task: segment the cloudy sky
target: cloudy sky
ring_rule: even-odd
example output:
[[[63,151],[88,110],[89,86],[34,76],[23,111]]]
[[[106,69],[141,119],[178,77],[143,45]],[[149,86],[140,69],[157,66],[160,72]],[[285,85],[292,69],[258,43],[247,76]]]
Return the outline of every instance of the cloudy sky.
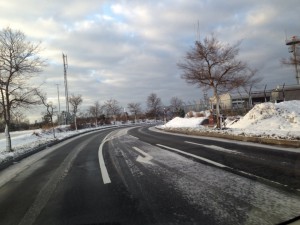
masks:
[[[172,96],[176,96],[187,102],[202,99],[204,93],[196,87],[187,85],[184,80],[180,78],[181,72],[176,65],[184,56],[186,51],[190,49],[199,33],[200,40],[213,32],[220,41],[232,44],[242,40],[239,57],[244,60],[251,66],[259,70],[259,76],[263,77],[261,88],[267,83],[269,90],[279,85],[296,83],[294,68],[289,68],[281,65],[280,59],[290,57],[285,42],[285,36],[300,35],[299,17],[300,7],[299,0],[159,0],[121,0],[117,1],[101,0],[8,0],[0,0],[0,28],[9,27],[23,31],[29,40],[42,43],[43,50],[40,54],[48,60],[48,65],[35,81],[37,83],[44,83],[43,89],[47,94],[49,100],[58,106],[57,95],[57,85],[59,83],[61,110],[65,110],[62,52],[68,55],[68,75],[69,93],[80,94],[83,98],[82,112],[97,100],[102,103],[111,98],[116,99],[122,107],[126,107],[129,102],[139,102],[144,105],[149,94],[153,92],[161,98],[164,104],[168,105]],[[40,112],[30,112],[31,118],[40,118]]]

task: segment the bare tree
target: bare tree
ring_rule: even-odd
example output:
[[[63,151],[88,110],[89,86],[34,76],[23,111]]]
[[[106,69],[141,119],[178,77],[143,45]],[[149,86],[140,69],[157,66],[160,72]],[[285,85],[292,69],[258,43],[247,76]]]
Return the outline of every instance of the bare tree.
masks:
[[[152,93],[148,96],[147,101],[148,113],[153,116],[154,116],[155,120],[156,121],[158,113],[161,112],[162,108],[162,103],[160,98],[156,96],[158,95],[154,93]]]
[[[171,112],[177,116],[178,116],[180,111],[183,107],[184,102],[180,99],[177,97],[172,97],[170,101],[170,108]]]
[[[121,111],[121,107],[119,105],[118,101],[114,99],[111,99],[107,100],[104,104],[104,108],[106,111],[107,116],[112,116],[114,120],[114,124],[116,121],[116,117]]]
[[[203,41],[196,41],[194,46],[191,50],[187,52],[183,62],[178,63],[178,67],[183,71],[182,78],[186,80],[187,83],[208,89],[212,89],[216,100],[217,128],[221,127],[219,116],[220,118],[220,100],[219,95],[222,93],[227,92],[239,87],[243,86],[250,75],[246,63],[245,63],[237,59],[239,51],[239,43],[232,45],[222,43],[215,38],[214,34],[209,37],[205,37]]]
[[[8,27],[0,31],[0,95],[0,103],[3,116],[5,122],[6,146],[6,151],[12,151],[10,134],[9,130],[11,121],[11,116],[13,111],[21,110],[19,108],[28,108],[33,105],[40,104],[40,99],[35,95],[36,89],[30,80],[35,75],[42,71],[42,69],[45,65],[45,61],[41,59],[39,55],[40,51],[39,44],[35,44],[27,41],[25,35],[20,31],[15,31]]]
[[[27,119],[26,118],[26,117],[22,111],[13,111],[12,114],[12,121],[13,121],[17,124],[19,124]]]
[[[97,127],[98,122],[97,120],[101,113],[102,108],[99,102],[100,101],[96,101],[93,106],[90,106],[89,111],[90,115],[92,115],[95,119],[95,126]]]
[[[77,130],[77,117],[76,113],[77,115],[79,105],[83,102],[82,97],[81,95],[74,96],[76,95],[72,94],[70,98],[69,96],[69,103],[70,103],[72,108],[71,110],[74,116],[74,121],[76,132]]]
[[[129,111],[133,114],[134,114],[135,118],[135,122],[136,124],[137,116],[138,114],[142,112],[141,105],[140,103],[129,103],[127,107],[128,107]]]
[[[56,138],[55,133],[54,123],[53,121],[54,111],[55,107],[54,107],[52,102],[47,102],[47,98],[46,94],[39,91],[36,91],[36,95],[39,96],[40,99],[42,104],[46,107],[46,112],[44,116],[49,119],[51,124],[53,135],[54,138]]]

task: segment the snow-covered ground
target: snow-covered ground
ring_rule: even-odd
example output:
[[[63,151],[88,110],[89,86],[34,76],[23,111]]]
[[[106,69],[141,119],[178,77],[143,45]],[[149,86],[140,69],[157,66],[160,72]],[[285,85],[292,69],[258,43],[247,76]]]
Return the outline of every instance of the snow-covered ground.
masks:
[[[53,135],[52,130],[41,130],[43,129],[25,131],[17,132],[11,132],[11,137],[13,152],[6,152],[6,142],[5,135],[2,133],[0,136],[0,164],[7,161],[17,157],[30,151],[35,148],[54,141],[57,140],[61,140],[71,136],[73,136],[79,133],[83,133],[97,129],[101,129],[106,128],[111,126],[106,126],[102,127],[82,129],[77,131],[73,130],[70,130],[68,126],[60,126],[55,128],[55,139]]]
[[[228,117],[225,122],[226,130],[214,130],[205,126],[200,125],[201,123],[207,117],[175,118],[164,125],[158,127],[162,129],[183,128],[190,130],[199,130],[237,135],[260,137],[265,137],[279,139],[300,140],[300,101],[296,100],[294,101],[289,101],[278,103],[266,103],[258,104],[243,117]]]

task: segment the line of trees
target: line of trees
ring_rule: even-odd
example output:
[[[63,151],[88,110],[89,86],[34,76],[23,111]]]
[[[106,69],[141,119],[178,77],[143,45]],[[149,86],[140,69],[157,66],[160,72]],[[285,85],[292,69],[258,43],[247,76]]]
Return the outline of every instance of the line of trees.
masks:
[[[105,101],[101,105],[99,101],[96,101],[84,111],[79,109],[79,107],[83,101],[81,94],[76,96],[72,94],[69,100],[71,106],[71,110],[73,114],[72,127],[74,124],[74,129],[78,129],[93,126],[97,126],[105,124],[115,124],[117,121],[126,122],[130,121],[135,124],[138,121],[145,121],[146,119],[153,120],[162,120],[167,117],[171,118],[176,116],[180,116],[184,117],[185,113],[183,108],[185,104],[182,100],[177,97],[172,97],[169,106],[163,106],[161,99],[154,93],[150,93],[146,100],[147,107],[145,111],[142,108],[141,103],[135,102],[128,103],[126,107],[122,107],[118,101],[112,98]],[[45,111],[43,114],[44,123],[45,125],[49,124],[53,129],[53,122],[55,117],[60,115],[55,114],[55,106],[51,102],[47,103],[45,94],[37,93],[45,107]],[[65,121],[61,122],[58,118],[55,122],[57,124],[65,124]]]
[[[99,101],[95,101],[94,104],[89,107],[86,113],[82,113],[81,117],[87,119],[84,121],[89,121],[88,124],[92,124],[96,126],[100,124],[109,123],[116,123],[116,121],[129,121],[136,122],[139,120],[145,120],[147,119],[156,120],[160,119],[161,121],[167,113],[169,118],[176,116],[184,116],[185,114],[183,109],[184,107],[184,101],[176,97],[172,97],[169,106],[163,106],[160,96],[159,98],[156,93],[150,93],[146,100],[146,104],[147,106],[146,110],[142,110],[142,104],[138,102],[132,102],[128,103],[126,107],[122,107],[118,101],[114,99],[105,100],[102,106]]]

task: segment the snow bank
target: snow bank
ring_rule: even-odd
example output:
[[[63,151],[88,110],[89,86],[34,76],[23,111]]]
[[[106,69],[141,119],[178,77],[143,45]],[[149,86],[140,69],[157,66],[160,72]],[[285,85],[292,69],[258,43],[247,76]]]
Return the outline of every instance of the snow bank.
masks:
[[[252,136],[256,137],[295,140],[300,140],[300,101],[296,100],[294,101],[289,101],[278,103],[266,103],[258,104],[243,117],[228,118],[226,121],[226,126],[227,130],[213,130],[200,125],[205,118],[206,117],[194,118],[176,118],[172,120],[165,125],[158,127],[164,129],[181,128],[191,130],[207,129],[207,132],[211,132],[224,133],[234,135]]]
[[[168,128],[180,128],[197,128],[202,127],[201,123],[207,118],[205,117],[197,117],[185,118],[175,117],[175,118],[171,120],[164,125],[159,126],[159,128],[163,128],[161,129]]]
[[[227,127],[234,128],[244,129],[261,130],[276,130],[293,131],[300,132],[300,101],[285,101],[287,102],[275,103],[264,103],[256,105],[253,109],[248,112],[245,116],[235,123],[234,123]]]

